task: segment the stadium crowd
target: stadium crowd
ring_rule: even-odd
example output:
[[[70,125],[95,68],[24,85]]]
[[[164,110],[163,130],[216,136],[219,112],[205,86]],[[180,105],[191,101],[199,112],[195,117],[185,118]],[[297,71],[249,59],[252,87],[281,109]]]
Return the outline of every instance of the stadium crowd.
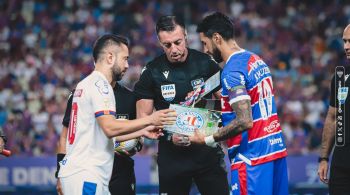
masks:
[[[342,30],[350,21],[350,5],[342,1],[288,1],[276,0],[246,1],[224,0],[210,1],[180,0],[176,1],[164,0],[139,0],[105,0],[97,1],[74,0],[54,1],[32,0],[0,1],[0,126],[8,137],[7,147],[16,155],[36,156],[55,155],[56,145],[62,125],[63,113],[70,90],[85,76],[90,73],[93,67],[91,45],[98,36],[107,33],[117,33],[128,36],[131,42],[130,67],[122,83],[131,88],[138,79],[142,68],[149,60],[161,53],[154,27],[155,20],[161,15],[174,14],[183,17],[187,26],[189,47],[197,49],[202,49],[196,31],[196,25],[205,14],[217,10],[230,15],[234,21],[237,29],[235,33],[239,44],[261,56],[271,69],[275,85],[275,91],[280,118],[290,155],[300,155],[318,151],[321,141],[322,129],[328,103],[330,81],[336,65],[346,64],[341,38]],[[156,153],[155,142],[147,141],[141,155],[152,155]]]

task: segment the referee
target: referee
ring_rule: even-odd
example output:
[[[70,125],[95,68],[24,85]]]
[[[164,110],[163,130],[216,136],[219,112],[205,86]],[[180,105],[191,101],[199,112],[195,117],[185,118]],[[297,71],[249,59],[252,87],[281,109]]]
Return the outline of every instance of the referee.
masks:
[[[164,51],[164,53],[147,64],[142,71],[140,79],[135,86],[135,93],[138,99],[136,106],[137,108],[137,118],[152,114],[154,108],[157,110],[168,108],[170,104],[178,104],[182,101],[184,101],[187,94],[195,89],[211,76],[220,71],[220,67],[208,55],[192,49],[187,48],[186,37],[186,33],[184,23],[174,16],[161,16],[157,22],[156,27],[156,31],[160,44]],[[201,195],[225,195],[229,194],[229,190],[224,160],[223,161],[224,154],[219,146],[212,148],[208,146],[190,145],[188,136],[183,136],[176,134],[167,134],[160,138],[158,151],[159,185],[159,193],[171,195],[184,195],[189,194],[193,180],[196,184]],[[219,89],[216,89],[216,93],[219,94]]]
[[[345,195],[350,193],[350,129],[349,125],[350,107],[350,101],[348,97],[348,90],[350,86],[350,79],[348,78],[350,74],[350,67],[344,67],[345,71],[344,75],[345,85],[340,91],[339,88],[335,88],[335,81],[336,75],[332,78],[331,91],[330,104],[327,115],[323,131],[321,151],[319,162],[318,174],[321,181],[329,185],[329,191],[330,195]],[[336,114],[340,105],[339,102],[345,103],[345,116],[343,122],[345,125],[345,146],[335,146],[334,145],[335,138]],[[343,33],[343,37],[344,47],[345,53],[348,60],[350,59],[350,24],[345,29]],[[330,168],[330,177],[329,182],[327,178],[329,156],[333,147],[334,146],[334,151]]]

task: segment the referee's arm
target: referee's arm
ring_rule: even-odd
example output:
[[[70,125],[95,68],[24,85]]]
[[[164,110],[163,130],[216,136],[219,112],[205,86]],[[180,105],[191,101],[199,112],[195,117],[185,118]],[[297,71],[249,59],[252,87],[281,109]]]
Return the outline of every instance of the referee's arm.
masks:
[[[335,125],[336,119],[335,121],[336,113],[336,108],[331,106],[329,106],[329,107],[325,122],[322,137],[321,150],[319,163],[318,174],[321,181],[327,184],[328,182],[327,174],[328,172],[328,158],[331,151],[334,145],[335,129]]]

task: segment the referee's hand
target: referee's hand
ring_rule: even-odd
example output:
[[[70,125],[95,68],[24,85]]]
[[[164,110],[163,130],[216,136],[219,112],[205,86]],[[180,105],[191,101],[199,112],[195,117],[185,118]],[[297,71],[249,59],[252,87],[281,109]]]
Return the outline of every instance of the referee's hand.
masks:
[[[188,136],[175,133],[174,133],[172,137],[172,141],[174,145],[181,146],[189,146],[191,144],[190,140]]]
[[[63,195],[63,193],[61,183],[59,177],[57,180],[56,188],[58,195]]]
[[[320,179],[323,183],[328,184],[329,181],[327,177],[328,169],[328,162],[324,160],[319,163],[318,171],[318,175]]]

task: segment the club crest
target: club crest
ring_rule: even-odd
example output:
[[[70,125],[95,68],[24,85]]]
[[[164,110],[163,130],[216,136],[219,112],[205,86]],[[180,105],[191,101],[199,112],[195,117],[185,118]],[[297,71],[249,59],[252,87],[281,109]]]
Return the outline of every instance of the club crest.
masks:
[[[188,111],[182,113],[177,116],[176,123],[177,127],[185,131],[194,131],[195,127],[196,128],[200,129],[203,125],[204,124],[204,120],[202,116],[198,113],[193,111]]]

